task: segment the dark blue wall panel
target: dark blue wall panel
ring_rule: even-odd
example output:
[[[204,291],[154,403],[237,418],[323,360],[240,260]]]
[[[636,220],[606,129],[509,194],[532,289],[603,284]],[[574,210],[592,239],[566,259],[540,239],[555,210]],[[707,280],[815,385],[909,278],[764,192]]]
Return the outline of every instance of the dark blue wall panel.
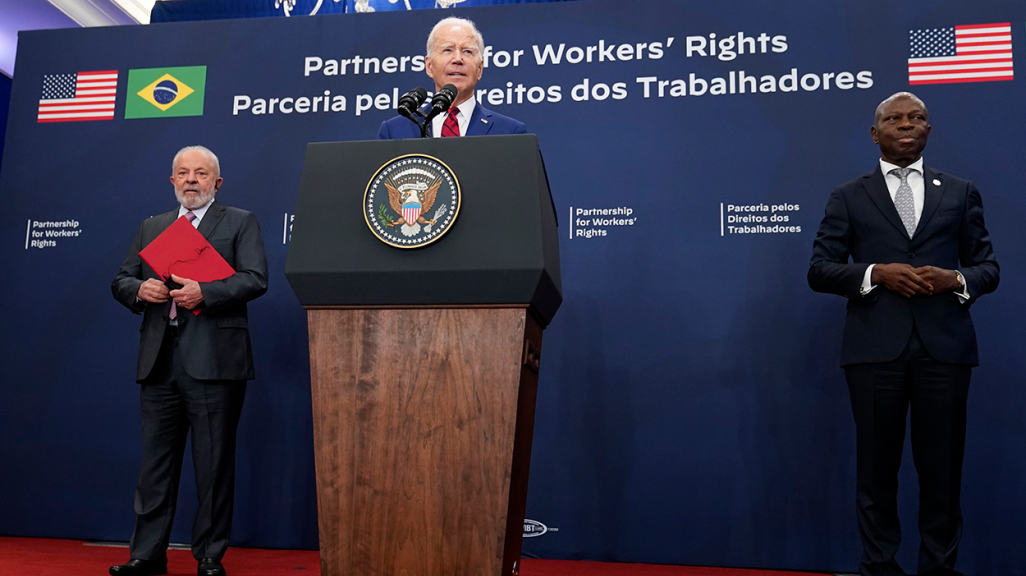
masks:
[[[598,1],[470,8],[459,13],[477,21],[493,54],[523,50],[518,65],[492,59],[481,83],[486,105],[524,121],[541,141],[559,214],[565,303],[546,333],[527,516],[550,530],[525,542],[525,552],[543,557],[852,571],[860,552],[854,514],[854,435],[839,355],[844,300],[810,292],[805,279],[813,238],[831,188],[872,169],[879,156],[867,132],[877,102],[908,86],[909,32],[921,28],[1010,21],[1015,65],[1026,63],[1026,4],[1005,0],[971,6],[954,1],[923,5],[881,0],[772,4],[743,0],[708,3]],[[425,10],[280,19],[252,19],[22,33],[0,191],[0,251],[2,255],[0,358],[0,534],[127,540],[131,529],[133,488],[139,459],[138,389],[133,380],[139,320],[111,299],[108,287],[141,219],[175,206],[168,177],[172,155],[180,146],[202,142],[220,154],[225,180],[218,200],[254,210],[260,219],[272,272],[269,293],[250,306],[258,378],[250,388],[241,428],[235,545],[316,548],[317,533],[305,316],[281,274],[306,142],[370,139],[392,111],[357,105],[430,82],[422,71],[323,74],[327,61],[418,56],[439,13]],[[1000,290],[973,306],[982,359],[972,383],[963,500],[966,522],[959,567],[973,574],[1024,574],[1026,434],[1019,412],[1026,400],[1022,383],[1024,214],[1026,87],[1016,80],[912,87],[929,105],[933,127],[926,164],[977,182],[1004,277]],[[116,69],[120,75],[113,121],[37,123],[43,74]],[[125,119],[131,69],[206,65],[203,116]],[[911,571],[917,545],[915,472],[908,457],[901,475],[902,563]],[[317,98],[345,96],[344,112],[252,114],[257,99]],[[765,206],[794,232],[730,233],[729,206]],[[81,234],[45,248],[26,247],[36,222],[76,221]],[[173,539],[187,542],[194,495],[187,480]],[[576,210],[619,210],[632,225],[598,225]],[[778,91],[736,90],[742,73]],[[536,63],[546,46],[562,51],[562,63]],[[730,55],[728,38],[743,39],[746,53]],[[687,96],[670,96],[678,78],[687,85]]]

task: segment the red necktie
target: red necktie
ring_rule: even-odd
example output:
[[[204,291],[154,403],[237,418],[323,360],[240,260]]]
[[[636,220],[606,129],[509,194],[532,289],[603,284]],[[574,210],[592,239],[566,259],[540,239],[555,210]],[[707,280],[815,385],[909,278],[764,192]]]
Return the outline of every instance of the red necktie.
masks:
[[[457,114],[460,110],[456,107],[453,107],[448,110],[448,115],[442,126],[441,135],[443,137],[459,137],[460,133],[459,124],[457,118]]]
[[[174,301],[172,299],[169,314],[169,320],[176,320],[177,316],[177,307]],[[193,222],[197,217],[192,211],[188,211],[183,217],[187,218],[188,222]]]

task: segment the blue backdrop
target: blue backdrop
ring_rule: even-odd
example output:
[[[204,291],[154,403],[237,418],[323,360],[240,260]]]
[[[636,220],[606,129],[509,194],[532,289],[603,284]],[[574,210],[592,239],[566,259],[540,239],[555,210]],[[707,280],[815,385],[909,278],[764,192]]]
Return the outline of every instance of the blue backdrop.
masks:
[[[838,359],[844,300],[810,292],[805,279],[813,238],[831,188],[873,168],[879,156],[867,132],[878,101],[907,88],[910,29],[1010,22],[1015,65],[1026,64],[1026,4],[1013,0],[919,4],[880,0],[697,3],[595,1],[461,9],[483,29],[490,56],[478,94],[486,106],[524,121],[541,141],[559,214],[565,302],[546,334],[527,516],[548,530],[525,541],[525,553],[551,558],[852,571],[860,549],[855,523],[853,423]],[[372,138],[402,92],[430,82],[417,61],[438,10],[280,19],[257,19],[21,33],[0,188],[0,249],[3,255],[0,415],[0,534],[126,540],[132,526],[132,496],[140,453],[137,386],[133,382],[139,320],[111,299],[108,287],[141,219],[175,206],[168,177],[172,155],[182,145],[203,143],[220,154],[225,180],[218,200],[256,211],[261,223],[272,273],[269,293],[250,307],[257,371],[242,419],[234,544],[248,546],[315,548],[317,533],[305,316],[282,275],[305,143]],[[959,566],[974,574],[1024,574],[1026,529],[1023,360],[1023,260],[1025,88],[1015,81],[914,86],[929,106],[934,127],[926,164],[974,180],[980,188],[1003,275],[1002,288],[973,307],[983,359],[972,383],[963,500],[966,522]],[[108,70],[119,73],[113,120],[38,123],[43,75]],[[206,66],[194,93],[162,113],[127,88],[154,68]],[[900,476],[905,567],[915,564],[916,484],[910,457]],[[174,540],[187,542],[195,493],[185,481]]]

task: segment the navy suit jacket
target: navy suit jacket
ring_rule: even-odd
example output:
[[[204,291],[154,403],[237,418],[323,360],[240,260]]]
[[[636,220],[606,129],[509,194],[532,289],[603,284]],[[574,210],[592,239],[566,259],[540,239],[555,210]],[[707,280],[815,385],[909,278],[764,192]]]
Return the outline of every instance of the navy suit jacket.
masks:
[[[255,378],[248,324],[247,303],[266,292],[268,274],[263,241],[257,220],[251,212],[222,205],[214,200],[200,222],[198,230],[236,272],[226,279],[199,283],[204,298],[199,316],[179,308],[178,318],[179,348],[187,374],[196,380],[247,380]],[[143,314],[137,370],[137,381],[141,382],[149,375],[155,363],[166,331],[170,302],[155,304],[135,301],[139,287],[148,278],[161,279],[139,256],[139,252],[175,221],[179,210],[175,209],[142,222],[112,287],[113,297],[134,312]]]
[[[971,182],[924,167],[925,194],[923,210],[916,230],[910,240],[890,196],[881,170],[878,166],[874,171],[840,186],[831,193],[814,245],[808,281],[814,291],[841,295],[848,298],[841,357],[841,365],[892,361],[902,353],[915,326],[927,351],[939,362],[974,366],[978,364],[976,337],[969,310],[976,299],[995,290],[999,281],[999,270],[985,225],[981,196]],[[904,298],[879,285],[865,296],[859,291],[869,264],[907,263],[914,267],[929,265],[961,271],[971,299],[963,304],[954,292]]]
[[[522,134],[527,133],[525,123],[489,110],[477,102],[471,117],[465,136]],[[406,117],[396,116],[382,123],[376,139],[393,139],[420,138],[420,128]]]

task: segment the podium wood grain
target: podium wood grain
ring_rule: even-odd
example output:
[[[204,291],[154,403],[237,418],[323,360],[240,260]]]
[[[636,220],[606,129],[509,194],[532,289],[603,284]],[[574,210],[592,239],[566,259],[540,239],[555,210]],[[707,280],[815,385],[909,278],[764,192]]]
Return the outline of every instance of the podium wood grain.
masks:
[[[509,308],[397,309],[312,309],[308,311],[322,576],[510,576],[516,572],[520,552],[537,383],[537,363],[533,357],[541,347],[541,329],[525,307]]]

